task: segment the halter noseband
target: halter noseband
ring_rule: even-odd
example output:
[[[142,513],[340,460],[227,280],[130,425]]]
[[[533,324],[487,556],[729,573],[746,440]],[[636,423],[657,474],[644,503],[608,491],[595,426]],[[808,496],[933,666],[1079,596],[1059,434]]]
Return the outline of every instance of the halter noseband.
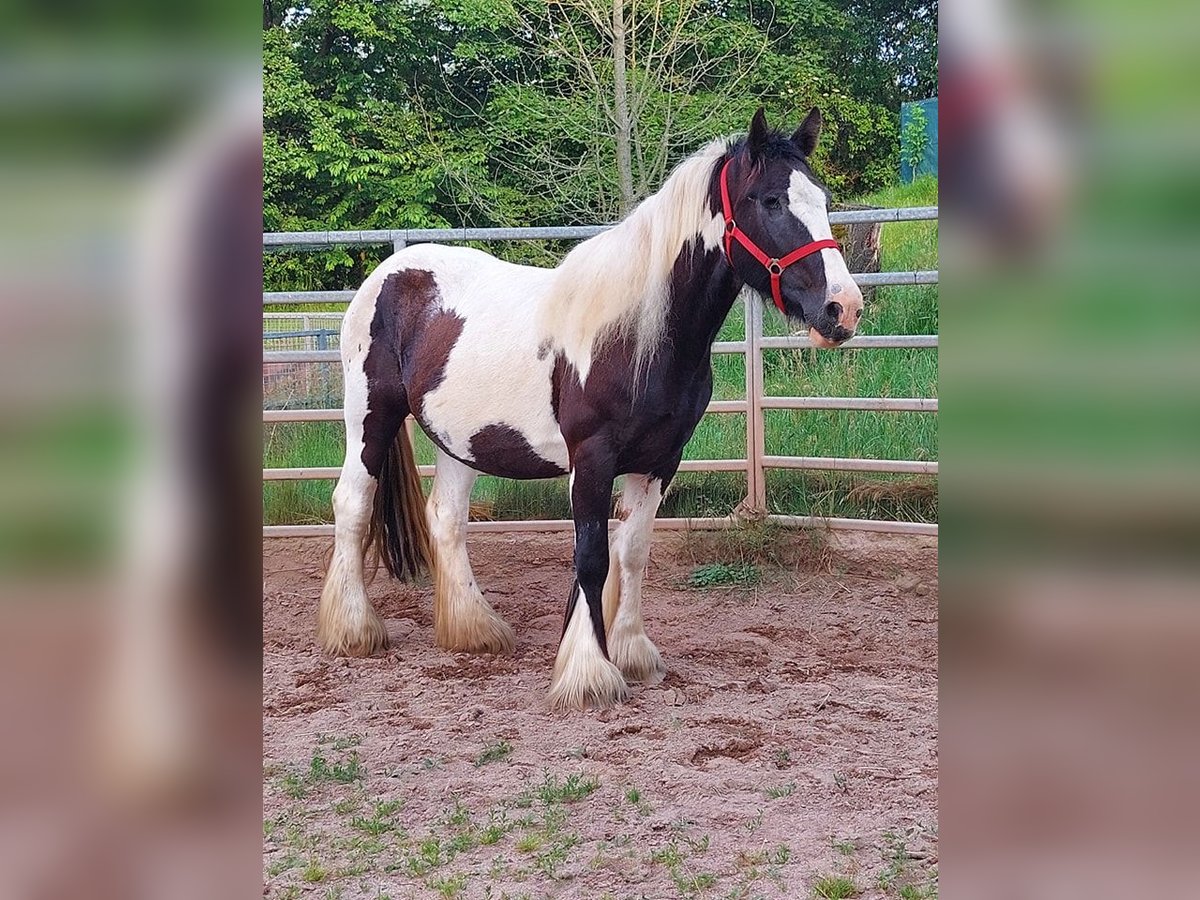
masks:
[[[733,159],[732,155],[723,165],[720,175],[720,188],[725,226],[724,244],[727,258],[732,265],[732,243],[735,239],[770,273],[772,297],[776,306],[781,312],[785,312],[782,298],[780,281],[783,270],[792,264],[822,249],[840,249],[838,242],[832,239],[822,239],[805,244],[780,258],[769,257],[762,249],[737,226],[735,221],[727,183],[727,171]]]

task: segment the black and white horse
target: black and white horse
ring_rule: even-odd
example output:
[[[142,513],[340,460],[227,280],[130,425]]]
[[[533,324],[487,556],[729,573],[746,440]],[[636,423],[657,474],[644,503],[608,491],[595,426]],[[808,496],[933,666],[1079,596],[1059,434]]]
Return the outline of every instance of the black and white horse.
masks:
[[[514,647],[513,631],[488,604],[471,571],[465,541],[470,492],[479,472],[523,479],[568,475],[575,530],[575,573],[549,695],[554,708],[609,705],[627,696],[627,682],[660,679],[663,660],[643,628],[640,594],[653,518],[712,393],[711,344],[744,284],[771,298],[790,320],[808,323],[813,342],[831,347],[852,336],[864,302],[830,233],[827,192],[807,165],[822,126],[815,108],[791,137],[770,130],[760,109],[745,139],[715,141],[679,165],[663,186],[614,228],[580,244],[554,270],[509,264],[478,250],[429,244],[411,245],[388,258],[365,280],[345,314],[341,344],[345,378],[346,459],[334,496],[336,543],[320,602],[318,641],[334,654],[367,655],[386,647],[387,634],[364,589],[364,554],[373,545],[395,577],[433,568],[435,633],[438,645],[452,650],[506,652]],[[436,477],[426,509],[404,422],[410,412],[437,447]],[[625,475],[616,530],[608,541],[614,479]]]

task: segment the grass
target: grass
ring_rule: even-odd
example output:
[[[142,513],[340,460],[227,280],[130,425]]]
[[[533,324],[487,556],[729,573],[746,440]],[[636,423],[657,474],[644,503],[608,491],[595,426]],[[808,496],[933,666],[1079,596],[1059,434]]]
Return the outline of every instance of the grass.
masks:
[[[882,349],[866,351],[764,351],[764,386],[768,395],[795,396],[937,397],[938,351],[926,349]],[[779,455],[931,460],[937,459],[937,417],[931,414],[825,410],[769,410],[765,412],[766,452]],[[914,521],[937,521],[936,478],[864,473],[780,470],[768,472],[768,504],[773,512],[803,515],[890,518]],[[485,476],[478,479],[472,499],[477,519],[569,518],[569,507],[565,479],[521,483]],[[264,425],[264,467],[340,466],[344,449],[341,423],[319,422]],[[938,329],[938,289],[935,285],[880,287],[869,297],[862,330],[864,334],[935,334]],[[662,516],[725,516],[746,494],[743,473],[680,473],[663,501]],[[332,481],[274,481],[263,484],[265,524],[311,524],[331,521]],[[880,241],[883,270],[935,269],[938,265],[937,222],[884,224]],[[744,458],[746,449],[746,418],[739,414],[712,414],[702,420],[684,451],[684,459]],[[859,198],[859,202],[882,206],[914,206],[937,204],[937,180],[925,178]],[[739,354],[714,355],[714,398],[732,399],[744,397],[745,361]],[[293,406],[339,404],[337,365],[317,364],[309,384],[330,394],[331,399],[309,397],[288,404]],[[743,307],[736,304],[718,339],[739,341],[744,335]],[[763,324],[768,335],[788,334],[788,324],[769,307]],[[419,463],[433,462],[433,446],[421,433],[415,447]]]
[[[779,799],[793,794],[796,789],[796,784],[792,782],[786,784],[768,787],[764,791],[764,795],[769,799]]]
[[[827,875],[820,878],[813,884],[813,896],[822,900],[841,900],[858,896],[861,892],[857,884],[851,878],[844,876]]]
[[[488,764],[501,761],[507,759],[512,753],[512,746],[508,741],[501,739],[495,743],[487,746],[475,761],[475,767],[478,768]]]

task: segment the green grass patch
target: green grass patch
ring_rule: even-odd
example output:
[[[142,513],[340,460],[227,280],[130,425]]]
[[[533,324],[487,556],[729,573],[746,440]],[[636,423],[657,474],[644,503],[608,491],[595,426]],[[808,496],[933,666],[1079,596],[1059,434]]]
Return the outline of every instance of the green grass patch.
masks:
[[[813,896],[822,900],[841,900],[856,897],[862,892],[854,880],[845,876],[826,875],[819,878],[813,885]]]
[[[475,761],[475,766],[478,768],[488,764],[501,761],[510,758],[512,751],[512,745],[507,741],[502,739],[486,747],[480,755]]]

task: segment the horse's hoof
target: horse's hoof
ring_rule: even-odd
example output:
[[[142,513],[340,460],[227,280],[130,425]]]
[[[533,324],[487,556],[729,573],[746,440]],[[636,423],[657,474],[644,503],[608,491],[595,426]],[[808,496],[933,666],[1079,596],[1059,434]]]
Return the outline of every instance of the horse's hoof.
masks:
[[[659,651],[643,632],[628,636],[614,634],[609,643],[610,657],[612,661],[620,670],[627,681],[637,683],[651,685],[660,683],[665,676],[665,668]]]
[[[447,616],[436,623],[436,643],[440,648],[456,652],[483,653],[499,655],[509,655],[515,650],[515,634],[507,622],[489,608],[480,604],[469,608],[469,615],[460,615],[451,622]]]
[[[383,621],[373,612],[355,627],[348,627],[344,623],[333,621],[331,617],[322,616],[318,623],[317,641],[324,651],[334,656],[365,657],[380,653],[389,647],[389,638]]]
[[[586,667],[568,666],[556,673],[547,697],[550,708],[555,711],[609,708],[629,698],[629,690],[621,671],[609,661],[600,657],[594,660],[588,660]]]

